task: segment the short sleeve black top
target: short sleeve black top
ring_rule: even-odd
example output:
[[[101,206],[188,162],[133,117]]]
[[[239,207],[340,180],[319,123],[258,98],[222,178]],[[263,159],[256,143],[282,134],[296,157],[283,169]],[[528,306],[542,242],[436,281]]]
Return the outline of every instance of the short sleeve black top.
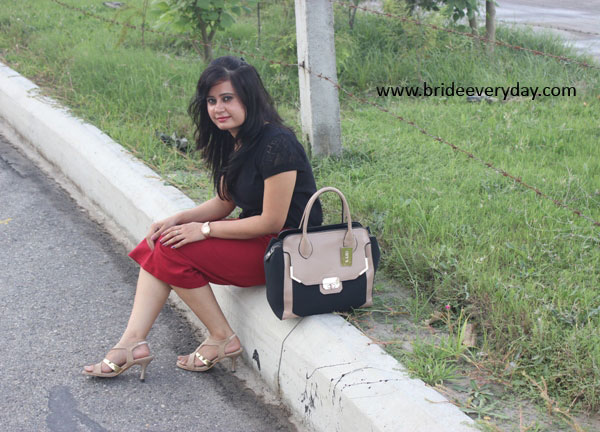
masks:
[[[261,214],[262,210],[264,190],[264,180],[274,175],[288,171],[297,171],[296,181],[288,214],[284,226],[288,228],[295,228],[299,226],[306,204],[316,190],[316,185],[310,163],[303,147],[292,132],[281,126],[267,124],[257,138],[256,144],[248,154],[247,159],[239,173],[233,188],[230,192],[234,203],[243,210],[239,217],[244,218]],[[322,208],[318,199],[312,208],[309,220],[309,226],[317,226],[322,224]]]

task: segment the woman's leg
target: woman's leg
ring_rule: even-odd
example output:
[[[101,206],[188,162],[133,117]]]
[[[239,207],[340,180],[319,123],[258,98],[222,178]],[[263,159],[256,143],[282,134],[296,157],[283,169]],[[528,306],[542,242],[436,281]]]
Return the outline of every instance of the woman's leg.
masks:
[[[229,337],[234,333],[222,311],[215,297],[211,287],[208,284],[199,288],[189,289],[174,287],[173,288],[179,296],[190,308],[198,317],[207,328],[210,335],[214,340],[223,340]],[[212,360],[218,356],[218,348],[214,346],[205,346],[200,350],[200,354],[206,358]],[[225,348],[225,353],[230,353],[236,351],[240,348],[240,341],[236,336]],[[186,363],[188,356],[178,356],[179,363]],[[195,365],[202,366],[201,361],[195,358]]]
[[[160,280],[141,268],[138,280],[135,298],[133,306],[127,327],[118,344],[124,344],[138,341],[145,340],[154,322],[159,314],[167,299],[171,289],[168,284]]]
[[[134,302],[127,327],[116,346],[126,346],[139,341],[145,340],[151,328],[167,299],[171,289],[169,285],[155,277],[141,268],[138,280]],[[108,353],[106,358],[118,365],[123,365],[126,361],[126,353],[122,350],[113,350]],[[144,344],[134,349],[133,354],[135,358],[141,358],[149,355],[149,350],[148,345]],[[111,370],[107,365],[102,364],[102,372],[110,372]],[[91,372],[94,366],[86,366],[85,369]]]

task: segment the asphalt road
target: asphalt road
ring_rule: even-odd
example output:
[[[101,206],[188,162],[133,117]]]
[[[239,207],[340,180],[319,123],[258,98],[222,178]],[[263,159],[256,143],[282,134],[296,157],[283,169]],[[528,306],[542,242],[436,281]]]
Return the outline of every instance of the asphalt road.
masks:
[[[536,29],[551,31],[557,33],[582,52],[588,53],[600,61],[600,0],[499,0],[496,12],[496,18],[502,21],[532,26]]]
[[[199,343],[188,324],[168,307],[164,308],[148,338],[155,359],[148,367],[145,382],[139,382],[139,368],[132,368],[113,380],[86,377],[81,374],[82,365],[101,360],[106,352],[117,340],[126,323],[132,302],[138,267],[101,226],[91,220],[58,185],[46,177],[0,135],[0,427],[3,432],[20,431],[204,431],[295,431],[282,407],[263,403],[240,379],[220,365],[206,373],[191,373],[175,367],[176,355],[191,352]]]

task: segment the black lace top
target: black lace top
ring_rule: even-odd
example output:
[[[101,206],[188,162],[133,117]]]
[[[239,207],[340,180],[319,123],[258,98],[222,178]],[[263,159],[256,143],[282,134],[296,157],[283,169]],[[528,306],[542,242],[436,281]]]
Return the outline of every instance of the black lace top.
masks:
[[[264,188],[264,180],[274,175],[288,171],[297,171],[297,177],[288,214],[284,226],[290,228],[298,227],[307,202],[317,189],[310,163],[304,149],[292,132],[279,126],[267,124],[259,136],[257,144],[248,155],[248,159],[241,170],[231,193],[232,198],[236,205],[242,209],[240,218],[260,215],[262,211]],[[312,209],[309,220],[309,226],[322,225],[322,208],[318,199]]]

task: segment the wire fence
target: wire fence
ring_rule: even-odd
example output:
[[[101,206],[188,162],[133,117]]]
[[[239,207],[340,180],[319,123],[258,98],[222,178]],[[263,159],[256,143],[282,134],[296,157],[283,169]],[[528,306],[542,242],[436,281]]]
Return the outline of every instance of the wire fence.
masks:
[[[462,36],[488,43],[516,50],[530,53],[537,56],[548,57],[559,61],[577,65],[582,67],[600,70],[600,66],[594,65],[564,56],[560,56],[533,49],[511,44],[500,40],[491,40],[485,37],[476,34],[458,31],[458,30],[443,27],[433,24],[425,23],[421,21],[390,13],[379,11],[356,5],[339,0],[330,0],[332,3],[353,9],[361,10],[365,12],[399,20],[403,22],[410,23],[420,26],[430,28],[439,31]]]
[[[534,186],[526,182],[519,176],[512,174],[507,171],[459,146],[431,133],[414,122],[403,117],[382,106],[363,97],[357,95],[341,86],[337,81],[320,73],[316,73],[304,64],[292,63],[270,59],[260,54],[256,54],[224,45],[223,50],[231,53],[285,67],[302,68],[308,73],[318,78],[329,82],[346,95],[364,104],[368,104],[385,113],[416,129],[422,134],[450,147],[454,151],[464,154],[467,158],[478,162],[499,174],[512,180],[519,185],[534,192],[537,196],[550,201],[558,207],[568,211],[586,220],[596,226],[600,226],[600,221],[596,220],[577,208],[573,208],[563,201],[556,199]],[[201,45],[207,44],[184,34],[175,34],[154,29],[121,22],[95,14],[82,8],[68,4],[60,0],[48,0],[66,8],[97,20],[124,27],[134,30],[143,30],[147,32],[178,39]],[[342,2],[337,3],[348,5]]]

